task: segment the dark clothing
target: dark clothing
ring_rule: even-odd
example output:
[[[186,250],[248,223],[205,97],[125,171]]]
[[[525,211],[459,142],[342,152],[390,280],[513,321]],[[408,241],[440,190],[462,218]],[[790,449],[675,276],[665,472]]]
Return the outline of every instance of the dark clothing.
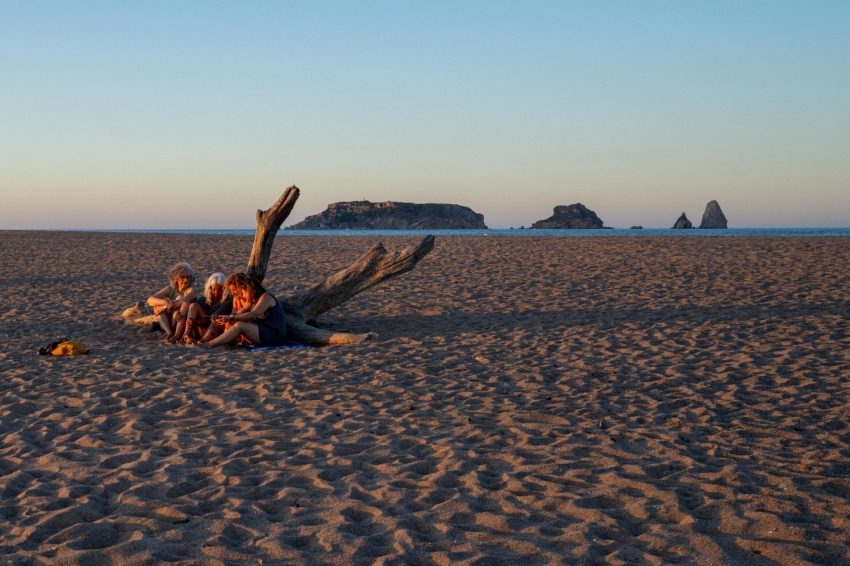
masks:
[[[258,318],[252,321],[257,325],[259,332],[260,342],[259,346],[279,346],[284,344],[286,334],[285,317],[283,309],[280,303],[274,296],[269,293],[269,296],[273,298],[275,303]]]
[[[230,296],[223,300],[212,304],[208,304],[206,298],[202,295],[195,301],[204,311],[207,317],[214,315],[230,315],[233,309],[233,298]]]

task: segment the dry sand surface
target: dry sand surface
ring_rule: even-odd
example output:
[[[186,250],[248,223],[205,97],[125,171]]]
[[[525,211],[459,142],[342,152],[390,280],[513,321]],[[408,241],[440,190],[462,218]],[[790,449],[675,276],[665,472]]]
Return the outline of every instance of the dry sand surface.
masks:
[[[251,352],[170,346],[117,317],[124,308],[163,286],[171,263],[186,259],[204,277],[214,270],[230,272],[244,268],[252,241],[250,237],[145,234],[0,232],[2,307],[0,338],[0,564],[587,564],[850,564],[850,334],[850,238],[625,238],[439,237],[435,249],[414,271],[370,290],[321,319],[331,328],[380,333],[367,344],[300,351]],[[344,267],[370,247],[376,238],[277,236],[267,286],[283,297]],[[75,358],[39,357],[36,348],[64,335],[84,341],[92,354]],[[387,249],[400,249],[413,239],[385,238]]]

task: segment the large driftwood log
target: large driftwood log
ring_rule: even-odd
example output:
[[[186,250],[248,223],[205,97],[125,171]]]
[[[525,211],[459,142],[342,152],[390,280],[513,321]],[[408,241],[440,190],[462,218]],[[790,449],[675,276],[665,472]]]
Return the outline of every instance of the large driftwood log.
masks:
[[[404,273],[413,269],[420,259],[434,249],[434,236],[428,235],[417,244],[410,246],[399,252],[389,253],[380,242],[349,267],[335,274],[306,292],[290,299],[289,303],[302,309],[306,319],[316,319],[322,314],[338,306],[361,292],[390,278]]]
[[[390,253],[379,242],[349,267],[329,277],[321,283],[304,292],[281,301],[286,315],[287,337],[312,346],[318,346],[359,343],[373,337],[373,333],[356,334],[344,332],[334,332],[317,327],[315,319],[365,290],[386,280],[412,270],[418,262],[434,248],[434,236],[428,235],[417,244],[410,246],[399,252]],[[260,280],[264,279],[275,236],[279,228],[291,212],[301,192],[296,186],[288,187],[275,204],[266,211],[257,210],[257,229],[248,265],[247,274]],[[122,316],[130,322],[149,326],[156,323],[156,318],[145,304],[141,302],[123,312]]]
[[[294,185],[287,188],[275,204],[265,211],[256,210],[257,227],[246,273],[260,281],[264,279],[269,258],[275,236],[283,222],[290,214],[300,194],[300,190]]]
[[[304,293],[286,299],[283,303],[286,316],[287,336],[310,345],[348,344],[362,342],[372,337],[372,333],[359,334],[343,333],[335,333],[309,325],[308,321],[313,321],[322,314],[338,306],[363,291],[383,281],[411,270],[421,258],[434,249],[434,236],[428,235],[417,244],[395,253],[388,253],[380,241],[348,268],[333,275]]]

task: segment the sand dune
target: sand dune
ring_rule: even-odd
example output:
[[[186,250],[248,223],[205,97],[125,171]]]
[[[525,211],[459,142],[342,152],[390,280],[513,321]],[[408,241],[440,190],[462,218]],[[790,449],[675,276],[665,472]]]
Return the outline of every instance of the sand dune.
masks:
[[[124,324],[118,314],[162,285],[170,263],[188,260],[200,274],[243,269],[250,249],[250,237],[144,234],[0,232],[0,279],[4,288],[0,329],[0,563],[23,564],[686,564],[849,564],[850,519],[850,238],[438,238],[436,249],[412,272],[369,291],[321,319],[331,328],[378,332],[378,338],[363,345],[277,352],[211,351],[161,344],[157,336]],[[374,238],[278,236],[266,283],[282,297],[344,267],[372,245]],[[67,359],[36,356],[36,348],[65,335],[84,341],[91,355]],[[399,249],[413,240],[385,237],[387,249]]]

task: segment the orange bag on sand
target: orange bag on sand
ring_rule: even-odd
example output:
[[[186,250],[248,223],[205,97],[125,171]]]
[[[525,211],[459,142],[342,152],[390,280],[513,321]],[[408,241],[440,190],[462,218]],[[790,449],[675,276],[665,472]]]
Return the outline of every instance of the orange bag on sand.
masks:
[[[58,346],[51,351],[51,355],[56,356],[70,356],[86,354],[89,352],[82,343],[74,341],[65,341],[58,344]]]

